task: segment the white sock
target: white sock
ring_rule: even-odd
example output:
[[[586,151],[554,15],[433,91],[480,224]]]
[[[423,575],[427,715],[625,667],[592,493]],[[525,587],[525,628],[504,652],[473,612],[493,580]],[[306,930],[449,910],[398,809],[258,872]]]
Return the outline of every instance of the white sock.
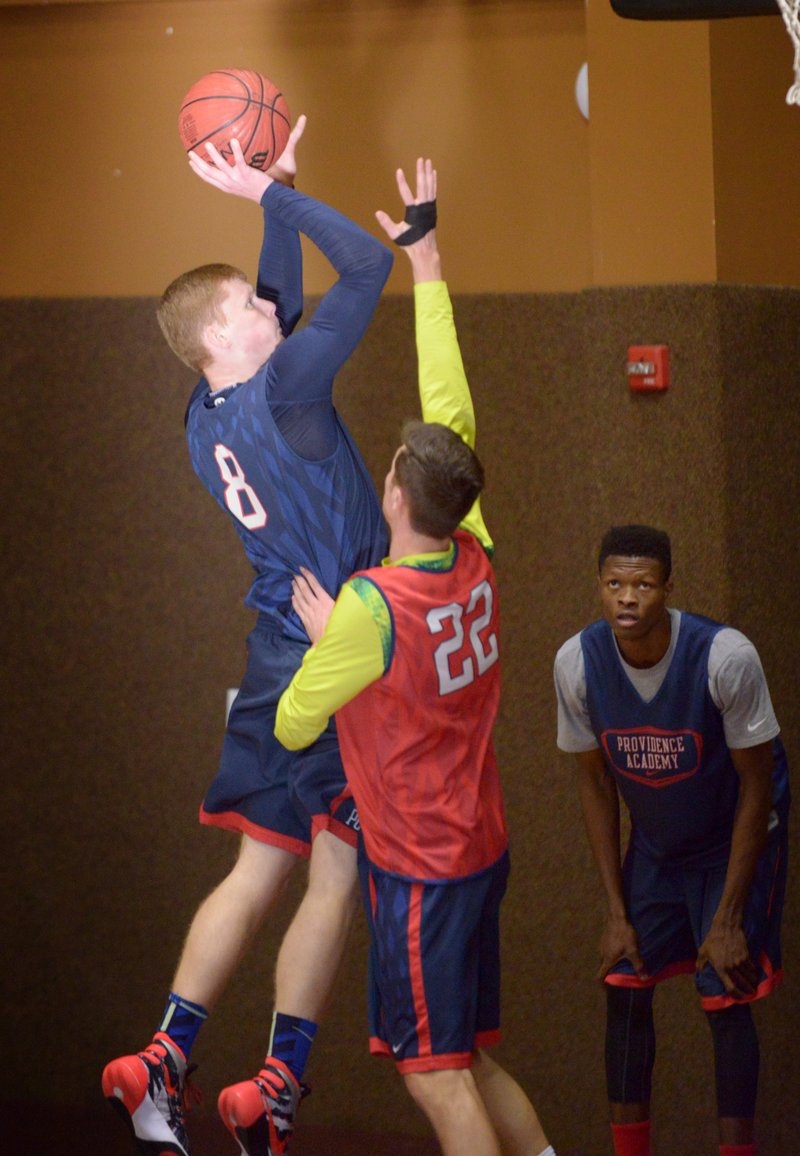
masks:
[[[548,1145],[538,1156],[556,1156],[555,1151],[551,1145]]]

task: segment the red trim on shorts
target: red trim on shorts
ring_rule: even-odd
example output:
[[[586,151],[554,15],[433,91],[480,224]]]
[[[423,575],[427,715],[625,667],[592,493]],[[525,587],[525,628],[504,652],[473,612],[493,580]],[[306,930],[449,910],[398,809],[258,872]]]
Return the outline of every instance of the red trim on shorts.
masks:
[[[473,1051],[466,1053],[455,1053],[440,1055],[431,1055],[423,1057],[413,1057],[395,1062],[399,1072],[416,1071],[424,1071],[466,1067],[471,1066],[473,1052],[478,1049],[493,1046],[500,1042],[501,1034],[499,1028],[482,1032],[476,1034]],[[394,1059],[390,1046],[379,1037],[371,1036],[369,1040],[369,1048],[370,1054],[379,1058]],[[466,1058],[466,1062],[461,1062],[462,1058]]]
[[[369,1036],[369,1050],[371,1055],[384,1058],[393,1059],[393,1055],[389,1046],[385,1041],[375,1036]]]
[[[408,935],[409,971],[416,1021],[418,1059],[430,1058],[432,1049],[429,1020],[425,995],[422,958],[421,932],[423,883],[411,883],[409,898]]]
[[[766,978],[761,982],[753,993],[740,997],[734,997],[726,993],[719,996],[701,998],[701,1005],[705,1011],[721,1010],[733,1005],[743,1003],[750,1003],[767,996],[778,987],[783,978],[783,969],[774,972],[767,958],[763,956],[760,962],[762,969],[767,972]]]
[[[330,812],[334,815],[345,800],[353,800],[353,795],[349,784],[346,784],[344,789],[334,798],[329,807]]]
[[[368,887],[369,891],[370,907],[373,919],[376,911],[377,903],[377,893],[373,874],[371,870],[368,873]]]
[[[642,989],[652,987],[661,982],[680,974],[695,973],[695,960],[688,960],[671,964],[652,976],[648,976],[644,981],[634,974],[609,973],[604,978],[604,982],[613,986]]]
[[[398,1061],[396,1065],[399,1074],[405,1074],[413,1072],[427,1072],[443,1070],[464,1069],[471,1067],[473,1062],[473,1051],[462,1053],[455,1053],[414,1057]]]
[[[735,997],[726,993],[715,996],[701,997],[701,1006],[705,1011],[720,1010],[738,1003],[748,1003],[766,997],[782,982],[784,972],[782,968],[775,972],[767,956],[763,952],[759,963],[765,973],[765,978],[753,993],[742,997]],[[635,975],[619,974],[610,974],[605,977],[605,983],[614,986],[642,989],[651,987],[678,974],[695,973],[695,962],[685,961],[670,965],[644,981]]]
[[[312,830],[311,835],[312,843],[317,834],[323,831],[327,831],[356,850],[358,845],[358,832],[331,815],[320,814],[312,816],[311,823]]]
[[[402,1074],[410,1072],[420,1072],[440,1070],[469,1068],[473,1061],[473,1051],[408,1058],[395,1061],[398,1072]],[[381,1058],[394,1059],[391,1049],[385,1041],[377,1037],[371,1036],[369,1042],[369,1050],[372,1055]],[[481,1046],[476,1041],[476,1047]]]
[[[501,1038],[500,1028],[483,1031],[476,1034],[474,1044],[475,1049],[479,1049],[499,1045]]]
[[[207,812],[202,805],[199,814],[199,820],[201,824],[220,828],[248,836],[259,842],[270,845],[307,859],[311,852],[310,845],[301,840],[266,829],[248,820],[236,812]]]

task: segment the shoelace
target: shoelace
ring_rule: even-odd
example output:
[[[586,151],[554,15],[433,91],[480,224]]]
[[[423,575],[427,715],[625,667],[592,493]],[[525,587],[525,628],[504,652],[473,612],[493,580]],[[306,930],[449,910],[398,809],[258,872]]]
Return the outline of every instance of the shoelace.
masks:
[[[196,1084],[190,1078],[197,1069],[197,1064],[193,1063],[188,1065],[184,1074],[181,1089],[181,1080],[178,1081],[179,1093],[183,1108],[188,1113],[194,1105],[201,1106],[205,1100],[203,1094]],[[159,1041],[154,1041],[140,1055],[149,1062],[156,1064],[165,1064],[169,1054],[167,1047]]]
[[[279,1071],[269,1068],[262,1068],[258,1074],[257,1079],[266,1085],[269,1092],[278,1097],[283,1091],[288,1089],[288,1084],[286,1079]]]
[[[153,1041],[140,1053],[141,1057],[149,1062],[154,1062],[159,1064],[165,1061],[168,1055],[168,1051],[165,1045],[158,1041]]]
[[[259,1072],[256,1078],[266,1084],[268,1091],[276,1096],[280,1096],[281,1092],[288,1087],[287,1081],[280,1071],[269,1068],[263,1068]],[[311,1094],[311,1087],[304,1083],[299,1083],[299,1102]]]

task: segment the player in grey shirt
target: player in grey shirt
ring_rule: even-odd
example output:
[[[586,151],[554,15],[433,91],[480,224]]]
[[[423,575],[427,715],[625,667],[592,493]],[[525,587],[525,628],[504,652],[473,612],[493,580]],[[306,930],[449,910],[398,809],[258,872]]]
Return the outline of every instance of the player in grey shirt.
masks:
[[[708,653],[708,687],[713,701],[722,715],[726,743],[732,748],[750,747],[776,737],[780,730],[774,711],[762,665],[755,647],[739,630],[724,626],[714,636]],[[558,706],[558,748],[570,754],[595,749],[598,743],[589,718],[586,696],[586,677],[580,632],[562,645],[556,656],[554,672]],[[668,607],[671,630],[670,643],[664,656],[652,667],[638,668],[627,663],[618,647],[618,658],[621,667],[645,703],[649,703],[659,691],[671,662],[679,636],[682,613]]]
[[[711,1028],[714,1050],[720,1144],[733,1147],[738,1156],[755,1156],[754,1121],[760,1048],[749,1004],[771,992],[781,979],[780,922],[785,885],[789,794],[785,755],[760,659],[752,643],[737,630],[698,615],[670,609],[665,603],[672,589],[670,543],[666,534],[646,526],[613,527],[604,537],[598,560],[602,618],[571,638],[559,649],[554,666],[558,708],[558,747],[576,756],[581,800],[588,837],[608,903],[607,921],[600,944],[600,971],[607,993],[606,1070],[612,1130],[617,1156],[649,1156],[651,1082],[655,1053],[653,996],[656,984],[680,972],[692,972]],[[624,800],[631,818],[631,838],[621,863],[619,797]]]

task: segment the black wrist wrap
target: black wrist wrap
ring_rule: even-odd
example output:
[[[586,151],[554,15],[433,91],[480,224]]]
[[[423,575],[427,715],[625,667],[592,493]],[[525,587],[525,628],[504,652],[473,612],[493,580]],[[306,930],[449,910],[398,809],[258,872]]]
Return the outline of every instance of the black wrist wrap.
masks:
[[[436,201],[407,205],[403,220],[411,227],[397,238],[395,243],[401,246],[411,245],[422,238],[436,226],[437,221]]]

